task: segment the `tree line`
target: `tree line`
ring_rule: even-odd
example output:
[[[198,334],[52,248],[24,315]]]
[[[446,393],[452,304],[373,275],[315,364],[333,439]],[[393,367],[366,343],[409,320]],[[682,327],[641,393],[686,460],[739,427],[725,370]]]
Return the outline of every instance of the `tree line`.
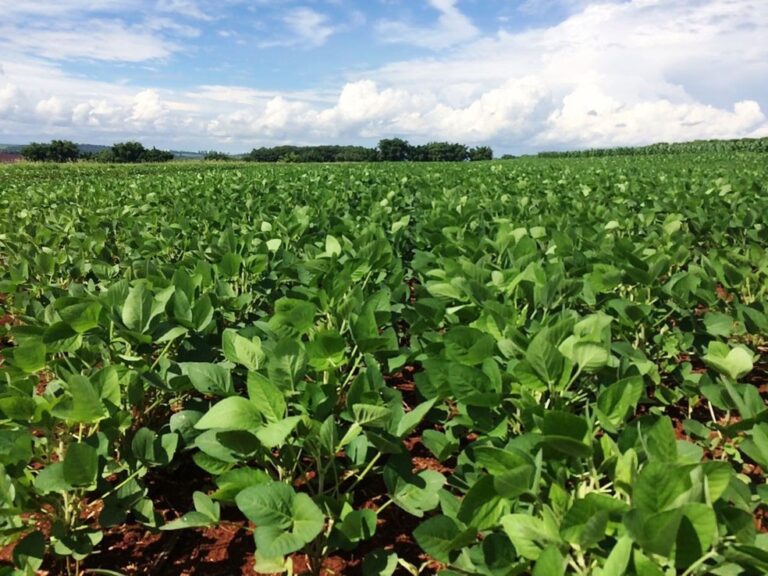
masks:
[[[313,146],[287,146],[265,147],[254,149],[242,158],[247,161],[260,162],[372,162],[381,161],[400,162],[404,161],[421,162],[455,162],[489,160],[493,160],[493,151],[488,145],[471,148],[461,143],[433,142],[421,145],[411,145],[408,141],[398,138],[380,140],[376,148],[369,148],[361,146],[333,146],[329,145]],[[222,159],[214,157],[210,159]]]
[[[293,146],[289,145],[255,148],[248,154],[236,156],[214,151],[199,153],[204,159],[214,161],[237,160],[272,163],[341,162],[376,162],[380,161],[399,162],[453,162],[493,160],[493,150],[487,146],[469,147],[463,144],[446,142],[432,142],[421,145],[411,145],[408,141],[398,138],[382,139],[374,149],[362,146],[341,145]],[[85,152],[74,142],[63,140],[54,140],[49,143],[31,143],[23,148],[22,155],[28,161],[65,163],[83,160],[112,163],[166,162],[174,159],[174,154],[168,151],[144,147],[141,143],[132,141],[119,143],[94,153]]]
[[[174,159],[173,153],[155,148],[148,149],[138,142],[133,141],[115,144],[96,153],[84,153],[75,142],[63,140],[54,140],[49,143],[38,143],[34,142],[24,147],[21,152],[23,158],[29,161],[62,163],[75,162],[81,160],[90,160],[109,163],[131,163],[166,162]]]

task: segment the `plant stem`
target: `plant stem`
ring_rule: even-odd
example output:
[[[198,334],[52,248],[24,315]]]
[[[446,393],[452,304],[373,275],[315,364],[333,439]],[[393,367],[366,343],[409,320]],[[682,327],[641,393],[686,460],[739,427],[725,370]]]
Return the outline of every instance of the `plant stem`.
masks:
[[[350,492],[352,492],[371,470],[377,462],[381,456],[380,452],[374,456],[364,470],[358,475],[356,480],[348,490]]]

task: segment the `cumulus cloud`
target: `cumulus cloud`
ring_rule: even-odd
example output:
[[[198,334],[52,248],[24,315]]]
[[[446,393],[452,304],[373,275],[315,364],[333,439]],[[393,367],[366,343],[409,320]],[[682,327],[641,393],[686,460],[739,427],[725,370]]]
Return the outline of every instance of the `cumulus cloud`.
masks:
[[[9,116],[18,110],[23,98],[21,91],[18,87],[13,84],[8,83],[4,85],[0,84],[0,117],[5,116]]]
[[[161,99],[160,95],[156,90],[148,89],[137,94],[134,99],[130,120],[141,125],[149,125],[161,122],[166,113],[166,109]]]
[[[760,9],[762,0],[631,0],[626,2],[568,3],[574,11],[559,24],[517,32],[501,31],[483,37],[462,15],[455,0],[431,0],[443,19],[428,30],[465,29],[461,46],[426,58],[399,61],[349,75],[334,87],[293,91],[213,84],[179,90],[109,84],[69,75],[49,62],[21,59],[4,62],[5,75],[0,76],[0,135],[34,133],[42,125],[59,134],[68,128],[77,140],[114,141],[120,138],[151,138],[159,145],[178,142],[189,148],[223,147],[234,151],[271,143],[374,142],[381,137],[402,136],[417,142],[438,138],[475,144],[488,143],[500,150],[531,150],[547,148],[636,144],[704,138],[768,135],[768,11]],[[299,45],[325,42],[336,29],[321,13],[302,7],[289,40]],[[412,30],[429,39],[424,29]]]
[[[538,136],[540,142],[559,144],[566,143],[582,144],[588,142],[595,146],[605,146],[647,143],[651,141],[674,141],[680,139],[681,134],[697,138],[734,138],[748,135],[767,121],[757,101],[747,100],[738,102],[729,110],[697,103],[674,103],[664,99],[636,103],[628,106],[604,93],[597,86],[581,85],[563,99],[561,106],[548,117],[545,131]]]

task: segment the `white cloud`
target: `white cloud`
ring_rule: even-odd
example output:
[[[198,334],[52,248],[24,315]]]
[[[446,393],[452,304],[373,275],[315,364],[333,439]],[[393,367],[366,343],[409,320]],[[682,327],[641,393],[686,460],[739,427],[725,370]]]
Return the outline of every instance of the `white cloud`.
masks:
[[[35,109],[36,114],[46,122],[55,123],[59,123],[66,120],[68,113],[65,103],[57,96],[50,96],[52,97],[40,101],[36,104]]]
[[[140,62],[167,58],[182,49],[179,41],[198,37],[201,30],[189,24],[190,21],[208,19],[196,0],[94,0],[87,2],[76,0],[36,0],[32,2],[20,2],[13,0],[0,0],[0,12],[3,16],[0,26],[0,53],[13,55],[14,53],[60,61],[83,59],[97,61]]]
[[[132,27],[118,21],[92,20],[50,27],[40,26],[28,26],[0,25],[0,47],[55,60],[85,59],[111,61],[138,62],[166,57],[180,49],[178,45],[143,27]]]
[[[166,109],[157,90],[149,89],[137,94],[134,98],[130,120],[141,125],[151,125],[160,122],[166,114]]]
[[[757,101],[747,100],[735,103],[731,111],[697,103],[675,103],[662,99],[637,103],[628,106],[606,94],[598,86],[582,85],[564,98],[561,106],[547,118],[546,129],[538,138],[543,143],[562,144],[572,142],[578,144],[589,143],[593,146],[608,146],[647,143],[653,141],[679,141],[681,133],[697,138],[733,138],[747,135],[767,121]]]
[[[440,13],[436,23],[429,27],[423,27],[396,20],[384,20],[378,23],[377,30],[384,41],[390,43],[399,43],[428,48],[438,50],[464,43],[478,36],[479,31],[468,17],[460,11],[457,5],[457,0],[428,0],[432,8]]]
[[[0,117],[5,116],[9,116],[17,112],[23,99],[23,96],[19,88],[13,84],[7,84],[4,86],[0,83]]]
[[[266,48],[285,46],[297,46],[303,48],[313,48],[325,44],[328,39],[338,31],[332,24],[328,16],[308,7],[299,7],[290,10],[281,18],[288,35],[265,40],[258,43],[259,47]]]
[[[32,1],[0,0],[0,11],[6,20],[22,15],[30,15],[39,17],[54,16],[58,17],[63,15],[70,16],[74,14],[105,12],[115,13],[139,8],[143,3],[139,0],[91,0],[87,3],[80,0],[36,0]]]
[[[213,84],[178,90],[112,84],[69,75],[50,62],[21,56],[3,60],[5,74],[0,76],[0,135],[65,136],[81,141],[109,142],[130,138],[150,139],[152,144],[198,149],[220,146],[234,151],[277,142],[313,143],[375,141],[381,137],[404,136],[416,142],[437,138],[471,143],[488,143],[501,150],[636,144],[704,138],[768,135],[768,10],[761,10],[762,0],[634,0],[586,4],[558,25],[513,33],[504,31],[470,40],[477,33],[470,21],[462,47],[427,58],[393,62],[379,68],[355,73],[335,87],[290,91]],[[337,30],[328,18],[308,7],[284,13],[294,17],[291,36],[277,40],[310,47],[326,41]],[[454,12],[453,26],[464,27],[455,1],[434,0],[442,15]],[[450,26],[444,22],[426,30],[413,29],[436,46],[441,35],[426,34]],[[64,47],[75,41],[62,39]]]
[[[208,21],[213,20],[214,16],[205,10],[197,0],[159,0],[158,5],[158,9],[163,12],[168,12],[199,20]],[[212,3],[214,6],[214,12],[216,9],[216,3]]]

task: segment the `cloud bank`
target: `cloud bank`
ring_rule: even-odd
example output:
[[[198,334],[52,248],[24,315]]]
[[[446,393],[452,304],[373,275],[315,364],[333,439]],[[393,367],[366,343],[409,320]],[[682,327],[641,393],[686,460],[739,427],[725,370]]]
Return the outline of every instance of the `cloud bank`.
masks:
[[[569,3],[570,15],[558,23],[521,30],[497,29],[483,34],[455,0],[428,0],[436,19],[430,24],[382,18],[369,24],[372,41],[387,45],[422,46],[422,57],[401,59],[368,69],[343,72],[335,82],[293,90],[263,90],[257,86],[202,84],[182,88],[104,82],[66,71],[60,61],[76,59],[173,65],[174,54],[196,39],[198,23],[212,17],[198,2],[165,0],[153,17],[133,22],[106,16],[121,3],[102,0],[87,18],[89,43],[74,23],[24,25],[12,17],[0,27],[0,141],[43,136],[103,142],[134,137],[165,146],[238,150],[277,143],[373,142],[382,137],[400,136],[418,142],[436,138],[491,145],[500,150],[528,151],[553,148],[621,145],[693,139],[768,136],[768,13],[762,0],[643,0]],[[305,50],[322,45],[345,26],[329,18],[319,5],[303,6],[288,2],[284,11],[285,29],[270,42]],[[182,23],[162,17],[181,9],[188,11]]]

